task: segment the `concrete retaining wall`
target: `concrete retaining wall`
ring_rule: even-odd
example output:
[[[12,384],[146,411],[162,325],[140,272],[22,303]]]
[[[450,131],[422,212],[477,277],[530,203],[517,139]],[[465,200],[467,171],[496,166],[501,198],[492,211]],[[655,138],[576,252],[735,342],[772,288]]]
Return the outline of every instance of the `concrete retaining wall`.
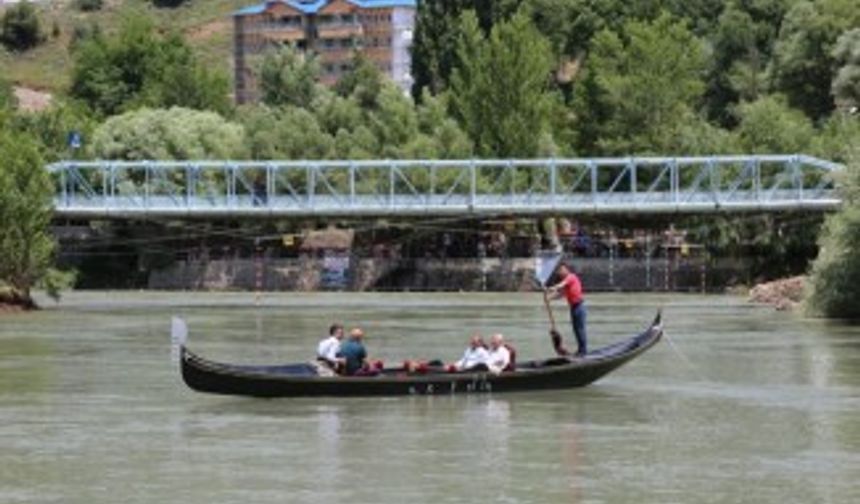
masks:
[[[148,285],[150,289],[183,290],[255,290],[278,291],[351,290],[409,290],[520,291],[533,289],[534,260],[530,259],[363,259],[351,258],[342,280],[337,274],[334,281],[324,273],[325,263],[324,259],[262,259],[245,259],[177,262],[170,267],[150,273]],[[715,265],[700,259],[576,259],[574,263],[588,291],[715,291],[745,279],[747,268],[743,263],[730,261]]]

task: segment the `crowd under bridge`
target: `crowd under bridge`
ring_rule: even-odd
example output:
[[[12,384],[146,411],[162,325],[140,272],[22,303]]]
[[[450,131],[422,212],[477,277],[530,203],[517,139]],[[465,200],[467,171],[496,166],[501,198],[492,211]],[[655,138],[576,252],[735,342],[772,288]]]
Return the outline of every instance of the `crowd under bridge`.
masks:
[[[729,156],[522,159],[307,161],[64,161],[47,166],[57,184],[54,199],[55,217],[73,219],[205,219],[327,217],[386,217],[530,215],[575,214],[689,214],[743,212],[832,211],[840,205],[833,176],[843,165],[805,155],[735,155]]]

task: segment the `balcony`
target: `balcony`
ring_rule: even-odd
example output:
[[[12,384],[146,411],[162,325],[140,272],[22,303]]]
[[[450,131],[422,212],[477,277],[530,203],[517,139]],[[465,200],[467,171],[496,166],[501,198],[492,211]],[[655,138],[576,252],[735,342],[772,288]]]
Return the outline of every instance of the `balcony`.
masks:
[[[353,23],[331,22],[333,23],[317,24],[317,37],[321,39],[342,39],[363,36],[363,26],[357,23]]]

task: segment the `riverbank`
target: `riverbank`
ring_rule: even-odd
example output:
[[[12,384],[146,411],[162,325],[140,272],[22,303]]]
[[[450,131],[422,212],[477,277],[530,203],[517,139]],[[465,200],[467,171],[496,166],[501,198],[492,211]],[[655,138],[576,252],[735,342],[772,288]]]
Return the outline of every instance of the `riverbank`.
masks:
[[[807,277],[802,275],[759,284],[753,287],[749,293],[749,300],[755,303],[768,304],[774,306],[777,310],[784,311],[797,309],[800,305],[803,299],[804,290]]]
[[[0,315],[15,313],[19,313],[32,310],[37,309],[37,305],[31,300],[24,300],[17,296],[9,290],[0,289]]]

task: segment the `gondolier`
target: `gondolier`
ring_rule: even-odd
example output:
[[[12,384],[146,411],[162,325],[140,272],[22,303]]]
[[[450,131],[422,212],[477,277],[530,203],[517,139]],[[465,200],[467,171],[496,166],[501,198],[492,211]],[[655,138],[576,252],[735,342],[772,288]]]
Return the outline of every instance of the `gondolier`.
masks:
[[[573,329],[574,334],[576,338],[578,347],[576,354],[578,356],[584,356],[587,352],[586,319],[586,312],[583,289],[580,279],[569,266],[562,264],[558,269],[561,281],[549,289],[553,299],[565,298],[569,304]]]

